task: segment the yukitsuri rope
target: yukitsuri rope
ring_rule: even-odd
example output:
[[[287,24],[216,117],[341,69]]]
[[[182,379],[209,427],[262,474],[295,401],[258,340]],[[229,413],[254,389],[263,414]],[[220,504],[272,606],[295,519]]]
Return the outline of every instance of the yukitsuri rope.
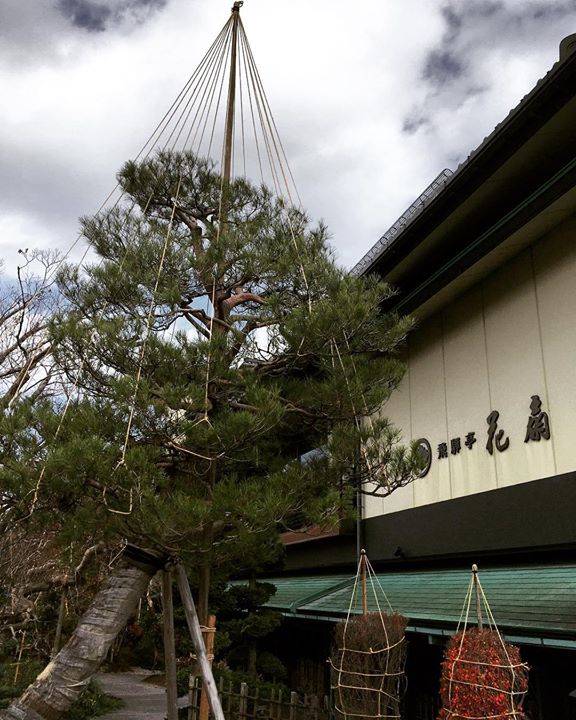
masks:
[[[208,155],[214,142],[215,128],[220,109],[227,60],[230,54],[233,21],[229,18],[195,71],[136,156],[135,161],[147,159],[156,146],[161,151],[179,149],[183,152],[192,147],[194,154],[199,154],[208,126],[209,130]],[[244,67],[244,83],[248,90],[258,156],[258,165],[262,168],[253,104],[257,107],[261,131],[267,151],[274,186],[277,194],[287,198],[289,208],[296,207],[293,195],[299,198],[251,50],[243,26],[240,21],[240,69]],[[145,321],[145,331],[138,358],[133,392],[128,410],[127,426],[116,470],[125,464],[147,345],[152,329],[154,304],[166,255],[170,244],[178,195],[180,191],[180,177],[157,267],[155,285]],[[296,235],[289,209],[286,214],[287,224],[310,304],[310,290],[301,257],[302,249]],[[78,391],[80,376],[84,367],[82,362],[73,381],[60,417],[54,440],[59,436],[73,397]],[[38,503],[40,490],[46,471],[45,461],[33,490],[29,514],[33,513]],[[214,279],[211,298],[211,314],[208,336],[212,338],[216,284]],[[176,450],[210,461],[221,456],[212,457],[174,445]],[[245,158],[244,107],[241,83],[241,97],[242,153]],[[120,511],[108,507],[104,490],[103,499],[108,510],[122,514],[131,514],[133,501],[131,492],[128,510]],[[210,379],[212,349],[209,345],[206,379],[206,395]],[[119,188],[118,183],[101,205],[97,214],[103,209]],[[121,268],[136,238],[132,237],[127,245]],[[110,209],[116,208],[125,196],[121,193]],[[205,403],[205,410],[198,422],[209,422]],[[153,196],[152,191],[143,209],[144,217]],[[223,177],[220,189],[220,211],[222,211]],[[99,312],[98,319],[104,318],[107,304]],[[218,245],[222,228],[218,227],[216,241]],[[129,215],[136,206],[134,201],[128,211]],[[281,178],[286,186],[283,193],[281,186]]]
[[[518,649],[505,642],[497,626],[490,606],[477,574],[477,568],[473,565],[473,571],[469,584],[456,634],[448,645],[442,667],[441,690],[444,705],[440,711],[439,720],[493,720],[520,719],[525,717],[522,711],[522,701],[527,691],[528,664],[521,662]],[[477,594],[480,627],[482,604],[488,623],[488,629],[469,628],[470,606],[475,589]],[[472,659],[467,655],[475,651],[478,655]]]
[[[405,646],[404,629],[406,620],[398,615],[383,613],[379,594],[392,611],[391,605],[367,557],[364,552],[358,565],[346,618],[337,628],[335,657],[330,658],[333,680],[332,688],[336,697],[335,710],[346,718],[400,719],[399,706],[399,685],[404,672]],[[369,582],[371,602],[376,611],[361,615],[353,614],[353,609],[359,598],[360,577],[364,571]],[[356,647],[363,639],[369,647]],[[369,643],[375,643],[374,648]]]
[[[162,151],[166,150],[173,136],[175,130],[180,124],[190,104],[199,93],[199,87],[207,73],[207,69],[220,61],[223,43],[229,32],[229,20],[224,26],[196,69],[137,154],[135,159],[144,161],[149,158],[155,147],[169,127],[179,109],[184,103],[184,109],[176,119],[175,127],[161,147]],[[83,360],[67,393],[66,401],[59,417],[59,422],[53,438],[54,443],[60,434],[74,395],[78,390],[80,376],[84,367]],[[40,490],[46,471],[47,461],[43,462],[36,484],[31,493],[32,497],[28,517],[34,513],[39,499]],[[119,189],[118,182],[97,209],[96,216],[101,212]],[[81,237],[81,232],[57,264],[54,273],[69,256]],[[134,233],[129,239],[120,265],[121,269],[136,239]],[[110,209],[114,210],[121,202],[125,196],[125,192],[120,192]],[[106,302],[98,315],[98,321],[103,318],[109,303]],[[154,195],[151,192],[143,209],[144,216]],[[124,463],[126,448],[125,443],[119,465]],[[79,261],[84,262],[88,252],[87,247]],[[128,212],[133,211],[137,202],[133,201]],[[130,514],[132,506],[132,496],[130,502],[130,510],[120,514]],[[123,229],[127,221],[127,215],[119,229]],[[175,149],[179,134],[170,149]],[[166,250],[166,244],[162,252],[164,257]],[[139,358],[139,365],[141,366],[143,358]],[[108,508],[104,491],[103,498]],[[132,407],[129,414],[133,415]],[[130,428],[131,421],[127,424]]]

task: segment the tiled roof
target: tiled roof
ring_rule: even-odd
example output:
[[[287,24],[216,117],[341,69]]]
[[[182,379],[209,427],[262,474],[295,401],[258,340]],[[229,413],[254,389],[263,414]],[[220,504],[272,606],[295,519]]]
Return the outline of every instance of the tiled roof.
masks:
[[[576,564],[488,568],[480,572],[483,587],[498,626],[508,632],[536,634],[551,637],[562,635],[576,638]],[[446,569],[379,573],[377,577],[392,607],[407,617],[412,628],[441,624],[455,628],[460,618],[470,576],[470,570]],[[317,575],[313,577],[288,577],[272,578],[265,580],[277,586],[277,592],[266,605],[286,613],[311,617],[337,619],[346,615],[349,607],[354,581],[350,576]],[[358,592],[351,612],[358,613],[362,612],[360,596]],[[377,607],[373,593],[369,592],[369,610],[374,611]],[[386,601],[379,597],[380,606],[385,609]]]

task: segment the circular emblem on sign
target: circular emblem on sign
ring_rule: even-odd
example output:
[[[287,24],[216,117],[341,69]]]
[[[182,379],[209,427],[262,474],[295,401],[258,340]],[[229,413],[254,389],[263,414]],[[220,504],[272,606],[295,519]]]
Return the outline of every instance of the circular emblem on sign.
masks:
[[[425,438],[421,438],[416,441],[417,449],[418,454],[423,458],[424,464],[422,470],[418,473],[417,477],[425,477],[428,473],[430,469],[432,461],[432,452],[431,447],[429,441]]]

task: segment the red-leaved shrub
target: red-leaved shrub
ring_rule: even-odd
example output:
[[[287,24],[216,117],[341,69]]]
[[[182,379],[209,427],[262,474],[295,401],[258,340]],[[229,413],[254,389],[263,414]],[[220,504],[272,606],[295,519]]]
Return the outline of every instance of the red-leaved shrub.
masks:
[[[511,718],[515,720],[523,720],[522,702],[528,688],[528,666],[521,661],[519,649],[502,641],[497,632],[490,630],[478,630],[474,628],[463,633],[458,633],[451,638],[447,645],[443,662],[440,690],[442,706],[437,720],[507,720]]]

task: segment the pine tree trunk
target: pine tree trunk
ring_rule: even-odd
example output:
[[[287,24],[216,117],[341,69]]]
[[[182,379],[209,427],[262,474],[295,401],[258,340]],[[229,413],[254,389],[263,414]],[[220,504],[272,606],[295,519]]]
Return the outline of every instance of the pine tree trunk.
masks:
[[[247,671],[250,676],[255,677],[257,674],[257,643],[255,639],[250,639],[248,646],[248,660]]]
[[[250,638],[248,645],[248,664],[247,668],[248,674],[254,677],[257,675],[257,642],[255,638]],[[249,579],[249,590],[252,595],[256,590],[256,576],[255,572],[251,572]]]
[[[22,695],[5,710],[0,712],[0,720],[57,720],[79,696],[106,657],[109,649],[120,631],[124,627],[139,599],[145,592],[151,578],[163,563],[158,554],[137,550],[137,560],[129,559],[130,565],[123,561],[108,578],[105,585],[95,597],[91,605],[80,620],[70,640]]]

